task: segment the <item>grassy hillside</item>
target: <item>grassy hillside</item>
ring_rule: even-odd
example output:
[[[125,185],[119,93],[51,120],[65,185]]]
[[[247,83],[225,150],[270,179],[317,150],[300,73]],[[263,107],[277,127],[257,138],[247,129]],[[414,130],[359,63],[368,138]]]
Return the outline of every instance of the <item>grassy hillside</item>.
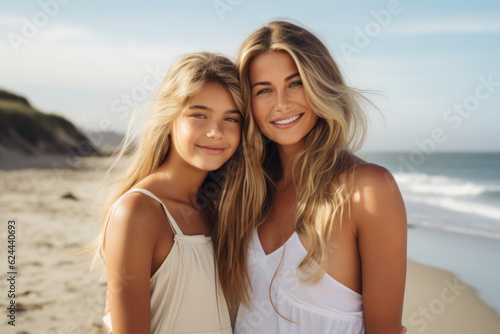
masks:
[[[43,153],[58,154],[66,154],[70,153],[80,155],[86,155],[98,153],[98,149],[69,121],[63,117],[58,115],[44,113],[31,106],[27,99],[23,97],[4,90],[0,90],[0,154],[39,154]]]

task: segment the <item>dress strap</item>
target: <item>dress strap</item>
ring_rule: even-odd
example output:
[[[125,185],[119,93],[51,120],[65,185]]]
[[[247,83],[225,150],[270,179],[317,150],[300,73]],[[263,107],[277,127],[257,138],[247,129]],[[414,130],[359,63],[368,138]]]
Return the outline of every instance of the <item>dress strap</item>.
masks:
[[[119,198],[113,203],[110,214],[107,219],[106,224],[110,217],[113,213],[119,202],[124,198],[126,194],[133,192],[139,192],[144,194],[152,198],[160,203],[168,217],[168,221],[175,234],[184,235],[171,215],[163,202],[159,198],[149,191],[141,188],[132,188],[126,192]],[[99,249],[100,249],[100,254],[102,254],[102,258],[105,263],[105,259],[104,246],[104,242],[101,242]],[[105,231],[102,239],[104,240],[105,236]]]
[[[165,205],[159,198],[149,191],[145,189],[139,188],[132,188],[124,194],[132,192],[139,192],[144,194],[152,198],[161,204],[166,214],[167,214],[168,220],[173,230],[174,230],[175,234],[183,235],[182,231],[180,229],[174,219],[169,212],[166,206]]]

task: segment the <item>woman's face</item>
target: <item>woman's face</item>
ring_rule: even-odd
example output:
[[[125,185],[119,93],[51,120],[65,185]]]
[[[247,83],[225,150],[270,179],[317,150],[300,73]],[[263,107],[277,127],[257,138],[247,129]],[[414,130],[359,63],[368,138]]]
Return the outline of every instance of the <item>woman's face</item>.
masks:
[[[312,110],[307,101],[302,81],[295,63],[289,54],[285,52],[267,52],[256,57],[250,64],[250,77],[252,97],[252,109],[254,118],[260,130],[266,137],[280,145],[294,145],[301,142],[316,124],[318,117]]]
[[[238,110],[234,101],[228,90],[220,84],[215,82],[208,82],[200,92],[191,98],[184,112],[174,120],[171,133],[172,149],[185,161],[196,168],[206,171],[216,170],[229,160],[236,150],[240,141],[242,116]]]

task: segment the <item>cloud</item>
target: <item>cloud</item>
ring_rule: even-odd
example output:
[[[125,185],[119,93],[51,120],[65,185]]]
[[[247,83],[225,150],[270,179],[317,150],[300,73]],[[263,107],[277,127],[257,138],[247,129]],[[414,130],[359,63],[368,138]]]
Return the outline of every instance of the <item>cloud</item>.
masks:
[[[0,28],[2,28],[6,30],[17,29],[21,27],[22,23],[21,19],[18,16],[14,14],[0,13]]]
[[[113,89],[125,82],[129,82],[144,75],[149,67],[160,66],[164,71],[176,57],[184,53],[193,51],[190,46],[160,43],[156,44],[121,44],[103,40],[90,30],[59,25],[40,30],[40,33],[25,44],[19,46],[18,55],[14,50],[7,39],[0,40],[0,49],[4,51],[0,55],[0,70],[2,74],[1,85],[6,87],[24,85],[59,86],[90,89]]]
[[[415,35],[438,34],[496,34],[500,33],[500,22],[497,15],[496,17],[477,17],[473,18],[469,17],[462,18],[458,17],[452,18],[440,18],[414,21],[412,22],[403,22],[389,26],[384,33],[395,35]]]
[[[71,27],[63,27],[59,26],[52,29],[49,29],[43,32],[41,37],[44,42],[50,42],[71,41],[91,41],[94,37],[89,31],[77,28]]]

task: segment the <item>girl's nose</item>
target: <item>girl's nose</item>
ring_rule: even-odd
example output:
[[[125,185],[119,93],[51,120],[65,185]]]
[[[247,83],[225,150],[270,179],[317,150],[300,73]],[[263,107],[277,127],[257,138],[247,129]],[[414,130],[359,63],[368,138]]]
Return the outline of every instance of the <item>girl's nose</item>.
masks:
[[[213,139],[222,139],[224,136],[224,134],[217,123],[214,123],[209,129],[207,132],[207,137]]]

